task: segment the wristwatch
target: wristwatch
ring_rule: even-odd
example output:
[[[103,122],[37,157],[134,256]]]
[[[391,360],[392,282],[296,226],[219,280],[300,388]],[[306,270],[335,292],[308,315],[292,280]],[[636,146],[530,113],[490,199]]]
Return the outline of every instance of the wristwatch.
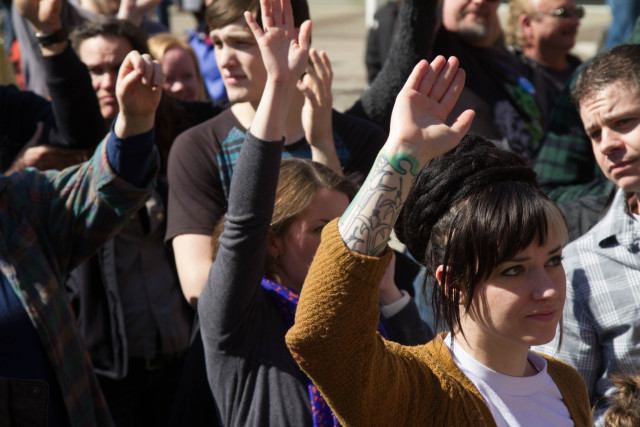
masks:
[[[48,33],[48,34],[36,32],[35,36],[41,46],[46,47],[58,43],[62,42],[67,40],[69,33],[67,29],[62,27],[56,31],[52,33]]]

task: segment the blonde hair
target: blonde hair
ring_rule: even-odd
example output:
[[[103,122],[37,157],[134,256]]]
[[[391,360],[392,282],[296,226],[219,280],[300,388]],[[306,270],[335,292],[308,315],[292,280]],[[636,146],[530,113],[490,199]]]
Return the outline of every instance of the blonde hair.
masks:
[[[169,49],[176,47],[184,49],[193,60],[196,77],[198,84],[198,88],[196,94],[196,101],[202,101],[206,100],[206,91],[198,60],[195,53],[189,44],[182,39],[170,33],[159,33],[148,38],[148,45],[150,53],[157,61],[161,63],[164,56]]]
[[[307,208],[313,201],[315,196],[320,189],[325,189],[338,192],[346,195],[350,201],[354,198],[357,192],[357,186],[347,178],[337,174],[322,164],[299,158],[282,159],[276,194],[274,208],[269,231],[272,236],[284,237],[292,224]],[[224,216],[216,226],[212,234],[212,259],[215,260],[219,247],[218,239],[224,230]],[[267,254],[264,268],[266,276],[273,279],[277,273],[279,266],[277,260]]]
[[[517,46],[524,49],[526,42],[522,28],[519,23],[520,15],[531,15],[535,12],[531,3],[531,0],[509,0],[509,8],[505,32],[505,44],[511,46]]]

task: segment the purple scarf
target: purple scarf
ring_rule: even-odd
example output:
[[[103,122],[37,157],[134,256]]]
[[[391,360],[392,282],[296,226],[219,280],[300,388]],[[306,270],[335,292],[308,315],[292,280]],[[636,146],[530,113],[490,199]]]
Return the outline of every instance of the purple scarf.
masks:
[[[299,299],[299,294],[283,285],[282,285],[263,277],[261,284],[266,294],[272,301],[278,310],[284,320],[290,327],[294,325],[295,314]],[[308,388],[311,404],[313,423],[313,427],[340,426],[340,424],[313,382],[308,377]],[[380,322],[377,329],[383,337],[387,337],[386,332]]]

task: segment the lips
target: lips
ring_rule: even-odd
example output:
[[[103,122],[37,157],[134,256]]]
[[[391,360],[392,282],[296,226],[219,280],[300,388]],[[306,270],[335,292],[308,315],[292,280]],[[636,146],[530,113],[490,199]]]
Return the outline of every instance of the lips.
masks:
[[[541,311],[528,316],[526,317],[536,320],[544,322],[553,321],[556,319],[556,315],[557,311],[556,310],[552,310],[550,311]]]
[[[631,160],[627,160],[613,163],[610,167],[609,170],[610,174],[615,175],[624,172],[628,169],[635,163],[636,159],[629,159]]]
[[[112,104],[117,103],[117,100],[115,96],[102,96],[104,97],[100,97],[100,102],[103,104]]]
[[[242,74],[231,74],[233,75],[228,75],[224,77],[225,82],[229,84],[236,84],[245,79],[246,79],[246,76]]]

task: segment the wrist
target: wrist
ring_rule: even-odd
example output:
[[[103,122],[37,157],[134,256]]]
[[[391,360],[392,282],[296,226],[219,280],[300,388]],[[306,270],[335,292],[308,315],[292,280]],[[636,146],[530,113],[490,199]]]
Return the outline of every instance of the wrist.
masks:
[[[389,305],[401,299],[404,295],[394,283],[393,286],[390,286],[389,289],[380,290],[379,296],[379,300],[380,304],[385,305]]]
[[[121,113],[117,117],[114,127],[114,131],[117,137],[124,138],[145,133],[153,129],[155,120],[155,115],[146,116],[128,117]]]
[[[54,54],[62,52],[66,48],[68,41],[68,30],[61,25],[55,25],[51,27],[39,26],[36,31],[35,36],[41,48],[42,54]]]
[[[118,19],[122,20],[126,20],[132,23],[137,27],[141,27],[143,21],[144,13],[140,13],[134,10],[119,10],[117,16]]]

